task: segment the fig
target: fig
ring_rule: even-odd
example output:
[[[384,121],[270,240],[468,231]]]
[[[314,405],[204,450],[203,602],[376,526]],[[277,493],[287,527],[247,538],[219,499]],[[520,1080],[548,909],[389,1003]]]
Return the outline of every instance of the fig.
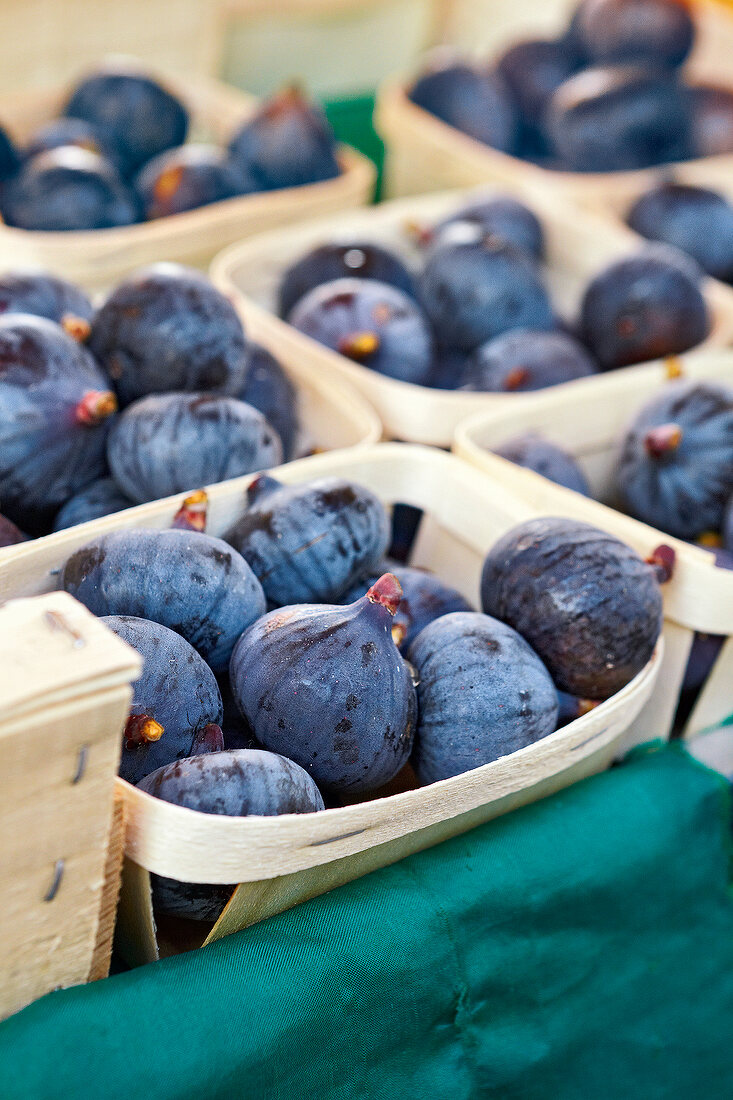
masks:
[[[411,751],[417,703],[410,671],[396,647],[391,632],[393,618],[402,593],[396,577],[386,573],[362,598],[347,606],[303,604],[285,607],[267,614],[244,633],[235,646],[230,669],[232,689],[238,705],[258,742],[271,751],[279,752],[300,764],[323,790],[342,792],[368,791],[384,785],[400,771]]]
[[[241,749],[191,757],[158,769],[137,783],[140,789],[167,802],[200,812],[242,817],[316,812],[324,809],[323,799],[311,777],[293,761],[277,754],[257,749]],[[153,874],[152,879],[154,904],[157,912],[190,919],[213,921],[217,919],[235,886],[182,883]]]
[[[670,383],[657,395],[643,406],[628,429],[619,451],[616,476],[623,503],[632,515],[657,528],[684,539],[692,539],[709,530],[721,531],[726,504],[733,493],[733,388],[712,382],[693,382],[679,381]]]
[[[50,320],[23,314],[9,314],[0,318],[0,494],[3,511],[9,519],[33,536],[47,533],[59,508],[79,490],[106,472],[105,448],[108,425],[116,407],[115,395],[109,390],[109,382],[87,350]]]
[[[131,711],[124,730],[119,775],[131,783],[137,783],[146,775],[158,768],[196,752],[216,751],[224,745],[221,739],[222,703],[216,680],[211,670],[189,643],[178,634],[164,626],[138,617],[113,615],[101,617],[101,621],[138,652],[144,660],[142,677],[135,683]]]
[[[340,478],[326,478],[299,485],[285,486],[270,476],[261,476],[249,486],[247,512],[224,537],[245,559],[261,583],[271,607],[308,602],[335,602],[362,573],[375,567],[384,555],[389,537],[389,522],[383,506],[376,496],[363,487]]]
[[[417,671],[419,716],[412,762],[422,785],[465,772],[521,749],[556,730],[558,699],[552,679],[539,657],[519,634],[504,623],[479,612],[453,612],[434,620],[419,633],[408,650],[408,659]]]
[[[134,502],[121,492],[113,478],[106,477],[97,479],[75,494],[65,503],[56,516],[53,527],[55,532],[132,507]]]
[[[61,573],[61,587],[73,595],[96,615],[128,615],[159,622],[183,636],[204,658],[215,671],[225,670],[237,638],[265,609],[265,599],[260,584],[243,558],[222,540],[205,534],[179,529],[162,531],[140,528],[114,531],[99,537],[77,550],[66,562]]]
[[[573,456],[537,433],[529,432],[523,435],[513,437],[494,449],[494,453],[520,466],[533,470],[555,483],[587,496],[591,496],[590,488],[584,474]]]
[[[650,660],[662,627],[663,614],[660,581],[669,578],[673,552],[664,547],[655,563],[646,563],[632,549],[614,537],[586,523],[563,518],[545,517],[527,521],[511,529],[494,545],[485,558],[481,580],[482,610],[516,629],[540,657],[560,690],[585,698],[603,700],[622,689]]]

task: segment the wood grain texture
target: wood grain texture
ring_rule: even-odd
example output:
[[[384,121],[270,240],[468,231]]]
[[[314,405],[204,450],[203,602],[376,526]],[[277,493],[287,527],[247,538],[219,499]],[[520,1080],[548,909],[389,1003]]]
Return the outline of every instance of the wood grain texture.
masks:
[[[82,232],[34,232],[0,225],[0,268],[43,267],[76,282],[91,291],[107,289],[135,268],[163,259],[205,268],[215,254],[229,244],[264,230],[319,214],[363,205],[371,198],[376,172],[371,162],[348,146],[339,149],[342,172],[338,178],[302,187],[236,197],[190,211],[131,226]],[[144,68],[180,97],[191,113],[191,139],[223,143],[255,111],[255,98],[206,76],[178,77],[155,68]],[[0,96],[0,120],[21,140],[59,111],[72,85]]]
[[[91,982],[102,979],[108,975],[110,966],[117,910],[121,884],[121,875],[124,856],[125,838],[125,803],[115,787],[111,827],[104,873],[104,880],[92,961],[87,980]]]
[[[380,87],[375,115],[375,125],[386,146],[385,193],[393,197],[487,182],[532,186],[545,195],[550,193],[592,204],[610,195],[627,199],[658,177],[660,168],[610,173],[573,173],[545,169],[488,147],[445,124],[409,101],[403,81],[392,79]],[[451,5],[443,32],[446,39],[471,53],[493,60],[506,48],[522,38],[561,33],[567,25],[573,6],[568,0],[548,0],[540,7],[528,0],[518,3],[507,0],[459,0]],[[698,37],[686,70],[693,80],[731,85],[730,59],[733,48],[733,21],[725,6],[714,0],[698,0],[694,5]],[[731,171],[733,156],[706,158],[699,162],[701,166]]]
[[[397,251],[412,268],[420,264],[420,249],[416,241],[415,226],[429,225],[477,195],[507,194],[507,187],[491,183],[478,189],[399,200],[361,211],[315,220],[300,226],[272,231],[223,251],[211,264],[211,277],[227,293],[249,310],[269,346],[313,368],[330,367],[357,389],[379,414],[387,437],[449,448],[458,424],[473,414],[494,409],[509,412],[528,397],[524,394],[499,394],[436,390],[392,379],[351,361],[297,331],[279,319],[274,313],[279,280],[284,269],[309,249],[322,242],[344,236],[368,238]],[[588,281],[607,264],[639,248],[639,237],[622,225],[611,224],[610,218],[557,201],[553,196],[511,186],[510,192],[530,205],[543,223],[546,241],[546,258],[543,273],[554,303],[565,316],[574,317]],[[733,342],[733,289],[708,278],[704,287],[713,320],[712,332],[702,347],[724,347]],[[563,396],[581,390],[592,398],[595,384],[604,380],[592,377],[554,387],[552,392]],[[635,378],[641,367],[635,366],[612,372],[615,377]]]
[[[114,784],[120,748],[120,734],[131,702],[130,682],[140,674],[141,658],[64,592],[36,599],[12,601],[0,609],[0,694],[9,701],[0,724],[3,763],[0,826],[0,1019],[52,989],[86,981],[93,965],[105,884],[105,871],[112,818]]]

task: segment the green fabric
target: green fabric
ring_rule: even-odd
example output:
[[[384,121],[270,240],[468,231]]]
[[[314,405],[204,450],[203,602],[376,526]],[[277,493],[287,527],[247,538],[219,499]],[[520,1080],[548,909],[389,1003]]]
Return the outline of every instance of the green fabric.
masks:
[[[350,145],[360,151],[374,162],[378,171],[376,193],[375,197],[378,201],[380,196],[385,152],[383,143],[374,129],[372,118],[375,100],[374,95],[363,95],[331,100],[324,103],[325,111],[339,141]]]
[[[309,1098],[559,1100],[709,1100],[733,1096],[733,901],[729,880],[729,791],[725,783],[675,746],[640,754],[625,765],[198,952],[45,998],[0,1026],[0,1093],[1,1097],[240,1098],[302,1100]]]

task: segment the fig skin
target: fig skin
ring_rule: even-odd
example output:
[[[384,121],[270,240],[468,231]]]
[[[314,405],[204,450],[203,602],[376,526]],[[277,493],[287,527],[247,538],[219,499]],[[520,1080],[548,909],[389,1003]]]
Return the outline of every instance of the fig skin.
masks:
[[[603,700],[624,688],[649,662],[663,625],[662,599],[655,569],[619,540],[588,524],[559,517],[545,517],[524,522],[507,532],[488,552],[482,571],[481,594],[482,610],[515,628],[542,659],[558,689],[583,698]]]
[[[132,403],[122,412],[108,438],[107,455],[112,475],[123,493],[137,503],[155,500],[281,464],[282,446],[274,430],[259,411],[238,399],[204,392],[153,394]]]
[[[18,544],[22,542],[26,541],[27,537],[18,527],[4,516],[0,514],[0,548]]]
[[[282,756],[259,749],[238,749],[177,761],[146,776],[138,785],[140,789],[167,802],[200,812],[242,817],[317,812],[324,809],[323,799],[311,777],[294,762]],[[235,886],[179,882],[153,874],[152,880],[155,911],[189,919],[211,921],[217,920]]]
[[[418,724],[412,762],[421,784],[430,783],[469,771],[531,744],[555,731],[558,712],[558,697],[552,679],[538,656],[518,633],[504,623],[478,612],[456,612],[439,617],[423,629],[409,648],[408,658],[418,671]]]
[[[308,293],[316,287],[344,277],[370,279],[393,286],[409,296],[414,297],[414,284],[412,276],[401,259],[393,252],[375,243],[356,238],[338,240],[319,245],[301,256],[286,269],[282,275],[278,291],[278,315],[284,318],[288,317],[297,303]]]
[[[199,271],[174,263],[161,262],[138,270],[117,285],[94,315],[89,347],[115,383],[121,407],[151,393],[205,391],[235,395],[246,382],[249,350],[240,318],[230,301]]]
[[[679,381],[668,384],[638,412],[621,445],[616,466],[616,479],[624,505],[633,516],[676,537],[692,539],[707,531],[721,531],[726,504],[733,493],[733,388],[712,382],[693,382]]]
[[[518,151],[520,127],[519,113],[508,86],[499,74],[456,57],[449,52],[437,50],[429,60],[427,65],[410,90],[409,97],[415,104],[461,132],[489,146],[513,154]]]
[[[105,445],[107,431],[116,403],[108,381],[89,352],[50,320],[25,314],[9,314],[0,318],[0,502],[4,514],[31,536],[47,534],[58,510],[72,495],[105,473]]]
[[[57,514],[53,526],[55,532],[132,507],[135,503],[121,492],[113,478],[105,477],[96,480],[69,498]]]
[[[221,696],[213,673],[193,647],[178,634],[164,626],[136,616],[102,616],[101,621],[142,656],[144,661],[142,676],[135,682],[131,718],[146,715],[163,728],[158,740],[139,739],[137,743],[127,736],[130,731],[130,720],[123,734],[123,745],[119,771],[121,777],[134,784],[154,770],[197,752],[208,751],[200,735],[207,725],[220,726],[223,717]]]
[[[244,557],[261,583],[271,608],[299,603],[335,602],[359,576],[375,567],[385,553],[389,538],[389,522],[383,506],[376,496],[364,487],[339,478],[326,478],[287,487],[271,477],[260,477],[251,484],[248,493],[249,507],[243,516],[224,537]]]
[[[467,222],[476,226],[484,233],[496,240],[507,244],[541,261],[545,251],[544,234],[541,223],[534,213],[524,204],[509,196],[493,196],[469,202],[436,224],[429,233],[428,240],[436,240],[447,227],[459,222]]]
[[[239,399],[257,409],[274,429],[281,441],[284,461],[290,461],[295,455],[298,431],[298,395],[295,386],[275,356],[268,350],[260,345],[250,341],[249,368],[245,385],[237,395]]]
[[[530,469],[555,483],[589,497],[592,495],[587,481],[575,458],[539,434],[529,432],[509,439],[494,449],[494,453],[520,466]]]
[[[245,561],[226,542],[208,535],[184,530],[153,530],[141,528],[109,532],[78,549],[65,563],[61,576],[61,585],[96,615],[131,615],[159,622],[183,636],[217,672],[226,668],[237,638],[265,609],[265,598],[260,584]]]
[[[391,634],[392,616],[402,594],[396,579],[388,573],[363,597],[349,606],[300,604],[270,612],[246,631],[235,646],[230,668],[231,685],[237,704],[258,742],[271,751],[280,752],[304,767],[323,791],[360,792],[377,789],[393,778],[407,761],[412,745],[417,704],[410,670],[397,649]]]

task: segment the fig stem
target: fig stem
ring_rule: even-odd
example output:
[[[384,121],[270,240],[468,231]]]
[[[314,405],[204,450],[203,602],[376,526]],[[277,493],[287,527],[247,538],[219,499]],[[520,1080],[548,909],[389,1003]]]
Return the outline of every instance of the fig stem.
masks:
[[[665,544],[661,544],[653,550],[652,554],[646,559],[647,563],[652,566],[656,574],[660,584],[666,583],[672,578],[674,570],[676,558],[676,551],[670,546]]]
[[[646,434],[644,441],[645,448],[650,457],[659,458],[677,449],[683,438],[682,428],[677,424],[669,423],[650,429]]]
[[[524,367],[518,366],[511,369],[507,374],[505,378],[503,388],[508,391],[514,391],[522,387],[528,379],[529,371]]]
[[[392,616],[395,614],[402,598],[403,592],[399,581],[394,574],[386,573],[379,578],[369,589],[366,594],[366,598],[371,602],[385,607]]]
[[[224,740],[222,728],[214,723],[209,723],[200,730],[195,733],[192,744],[190,755],[196,755],[213,752],[222,751],[224,748]]]
[[[143,714],[141,715],[130,715],[126,723],[124,734],[126,746],[130,748],[147,743],[157,742],[163,734],[165,728],[149,715]]]
[[[67,314],[62,318],[61,325],[64,330],[71,338],[80,343],[85,343],[88,339],[91,332],[91,327],[90,322],[83,318],[71,314]]]
[[[207,518],[208,496],[205,490],[201,489],[196,491],[184,499],[183,503],[173,518],[172,528],[189,530],[201,533],[205,531]]]
[[[87,426],[96,426],[118,410],[117,399],[113,391],[87,391],[76,406],[75,415],[78,423]]]
[[[379,337],[373,332],[364,331],[346,335],[339,340],[338,349],[340,353],[357,362],[364,362],[379,349]]]

